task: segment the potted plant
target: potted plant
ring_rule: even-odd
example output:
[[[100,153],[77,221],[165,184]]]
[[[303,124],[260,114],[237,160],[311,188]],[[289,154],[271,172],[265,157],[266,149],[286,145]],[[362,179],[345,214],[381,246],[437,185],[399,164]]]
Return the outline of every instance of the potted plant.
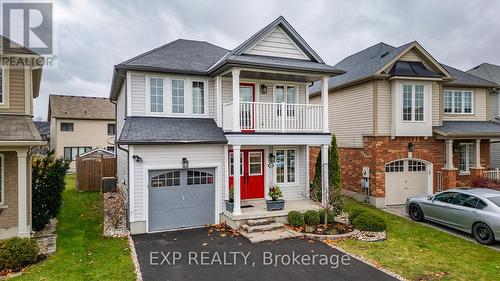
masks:
[[[284,208],[285,202],[282,198],[282,193],[280,187],[276,184],[270,188],[268,195],[271,197],[271,200],[266,200],[267,210],[270,211],[279,210],[283,210]]]
[[[233,185],[231,185],[229,189],[229,200],[225,200],[225,202],[226,210],[232,213],[234,208],[234,192]]]

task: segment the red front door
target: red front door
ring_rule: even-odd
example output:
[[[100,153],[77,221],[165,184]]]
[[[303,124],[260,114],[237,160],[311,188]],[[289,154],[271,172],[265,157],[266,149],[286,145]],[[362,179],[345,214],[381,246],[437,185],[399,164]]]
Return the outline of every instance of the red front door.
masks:
[[[264,150],[241,150],[240,175],[240,181],[241,199],[247,199],[264,198]],[[233,186],[233,152],[230,150],[229,157],[229,165],[230,163],[229,172],[229,186]]]

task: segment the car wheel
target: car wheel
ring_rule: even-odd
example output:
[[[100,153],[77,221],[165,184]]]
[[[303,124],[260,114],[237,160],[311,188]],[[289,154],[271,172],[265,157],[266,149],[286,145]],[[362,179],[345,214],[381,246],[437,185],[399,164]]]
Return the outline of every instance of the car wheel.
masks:
[[[492,244],[495,240],[493,232],[488,225],[487,225],[483,223],[476,223],[473,227],[473,235],[477,241],[478,242],[485,245]]]
[[[424,219],[424,215],[422,209],[418,206],[419,205],[413,204],[409,206],[409,214],[412,219],[412,220],[417,221],[423,221]]]

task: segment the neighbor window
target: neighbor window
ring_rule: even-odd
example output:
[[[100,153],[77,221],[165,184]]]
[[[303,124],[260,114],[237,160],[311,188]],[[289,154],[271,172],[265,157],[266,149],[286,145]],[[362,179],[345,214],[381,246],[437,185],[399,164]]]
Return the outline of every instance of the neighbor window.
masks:
[[[276,156],[275,160],[276,172],[276,183],[294,183],[296,180],[296,149],[278,149],[275,154]]]
[[[444,113],[452,113],[459,114],[463,113],[468,114],[473,114],[473,91],[448,90],[444,90]]]
[[[0,156],[0,205],[4,204],[4,157],[1,153]]]
[[[460,173],[468,174],[470,172],[470,168],[475,166],[475,147],[474,143],[461,143],[460,146],[460,160],[459,165]]]
[[[114,146],[109,146],[105,148],[107,149],[105,150],[112,152],[114,152],[115,148]]]
[[[75,160],[77,156],[90,151],[92,150],[92,147],[64,147],[64,158],[67,160],[71,161]]]
[[[416,84],[403,84],[403,121],[424,121],[424,109],[425,111],[424,104],[425,100],[424,96],[424,85]]]
[[[185,93],[184,80],[172,80],[172,113],[184,113],[185,111],[184,107],[185,101]]]
[[[192,90],[193,110],[193,114],[205,114],[205,103],[204,86],[204,82],[200,82],[194,81],[192,83]]]
[[[74,123],[62,122],[61,123],[61,131],[74,131]]]
[[[163,96],[164,80],[161,78],[156,78],[153,77],[149,78],[149,88],[150,92],[149,96],[150,100],[150,112],[155,113],[163,113],[164,111],[163,107],[164,101],[163,102],[164,97]]]
[[[110,135],[115,135],[116,129],[116,125],[114,124],[107,124],[107,134]]]

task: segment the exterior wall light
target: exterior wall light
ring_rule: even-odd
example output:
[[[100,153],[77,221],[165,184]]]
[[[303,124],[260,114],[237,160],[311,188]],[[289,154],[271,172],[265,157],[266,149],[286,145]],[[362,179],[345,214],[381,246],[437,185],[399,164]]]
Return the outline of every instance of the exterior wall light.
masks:
[[[414,151],[415,147],[413,143],[409,142],[411,143],[408,143],[408,152],[410,152],[410,153]]]
[[[143,163],[143,161],[142,157],[141,157],[138,155],[134,155],[132,156],[134,160],[138,163]]]
[[[182,168],[184,169],[188,169],[189,165],[189,160],[188,162],[187,158],[182,158]]]

